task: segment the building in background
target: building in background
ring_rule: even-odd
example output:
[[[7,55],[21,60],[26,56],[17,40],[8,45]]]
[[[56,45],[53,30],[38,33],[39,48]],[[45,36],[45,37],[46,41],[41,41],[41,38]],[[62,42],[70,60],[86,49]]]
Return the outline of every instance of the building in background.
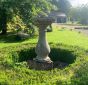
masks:
[[[67,19],[67,17],[65,13],[60,12],[56,11],[52,11],[49,15],[49,16],[54,18],[55,19],[55,23],[66,23]]]

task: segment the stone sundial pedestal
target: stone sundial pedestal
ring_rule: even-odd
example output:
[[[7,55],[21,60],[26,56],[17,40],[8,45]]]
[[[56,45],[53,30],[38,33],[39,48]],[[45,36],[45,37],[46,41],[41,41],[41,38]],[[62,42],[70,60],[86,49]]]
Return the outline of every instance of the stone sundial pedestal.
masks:
[[[46,29],[48,25],[51,25],[54,20],[52,18],[48,17],[38,17],[40,18],[36,18],[36,25],[38,26],[39,30],[39,37],[37,45],[35,49],[36,54],[37,54],[36,58],[33,59],[33,61],[29,61],[29,69],[31,67],[32,68],[42,70],[52,69],[53,65],[53,63],[48,55],[49,55],[50,51],[50,47],[46,39]]]

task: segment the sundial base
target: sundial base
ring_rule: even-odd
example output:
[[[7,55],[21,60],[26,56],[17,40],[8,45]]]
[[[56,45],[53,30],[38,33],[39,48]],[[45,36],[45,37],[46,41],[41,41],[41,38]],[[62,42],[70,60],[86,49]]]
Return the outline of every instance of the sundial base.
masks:
[[[30,69],[41,70],[52,70],[53,68],[53,62],[46,62],[48,61],[44,62],[33,60],[29,60],[28,63],[28,65]]]

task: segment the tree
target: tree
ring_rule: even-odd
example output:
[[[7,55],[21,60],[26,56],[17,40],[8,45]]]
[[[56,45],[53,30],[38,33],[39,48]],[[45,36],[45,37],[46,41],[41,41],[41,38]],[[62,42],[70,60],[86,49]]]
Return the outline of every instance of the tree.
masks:
[[[1,25],[0,29],[1,27],[2,33],[3,34],[5,34],[7,31],[6,25],[9,20],[11,22],[12,21],[12,17],[18,15],[23,21],[26,25],[29,25],[30,23],[33,24],[34,23],[33,20],[34,22],[34,17],[36,17],[40,12],[45,13],[43,12],[47,13],[51,8],[51,5],[49,1],[50,0],[7,0],[7,2],[6,2],[2,0],[0,3],[0,7],[2,10],[0,10],[2,13],[3,14],[5,14],[0,16],[2,17],[1,18],[0,23],[3,23],[2,22],[4,17],[3,16],[7,17],[6,18],[6,20],[7,21],[3,22],[4,23],[2,28],[2,25],[3,24],[0,24]],[[3,33],[3,27],[5,31]],[[7,11],[1,11],[4,10],[5,9]]]
[[[69,1],[67,0],[52,0],[52,4],[54,4],[60,12],[62,12],[68,15],[69,11],[71,7],[71,5]]]
[[[72,8],[70,14],[71,21],[74,20],[72,21],[77,21],[81,24],[88,24],[88,17],[87,19],[88,15],[88,6],[83,5],[83,6],[78,7],[76,8]]]
[[[0,34],[6,34],[7,30],[7,13],[5,8],[1,9],[0,10],[0,28],[2,28],[2,33]]]
[[[80,9],[80,10],[79,14],[80,12],[79,17],[79,22],[82,24],[88,24],[88,6],[82,6]]]
[[[69,15],[70,15],[70,19],[72,22],[79,21],[79,17],[80,13],[79,8],[71,8]]]

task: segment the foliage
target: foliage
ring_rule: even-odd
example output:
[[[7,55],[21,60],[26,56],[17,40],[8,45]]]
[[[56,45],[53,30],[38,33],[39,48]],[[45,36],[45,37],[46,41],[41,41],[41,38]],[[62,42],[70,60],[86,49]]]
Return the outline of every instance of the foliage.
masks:
[[[70,10],[71,6],[70,2],[67,0],[52,0],[52,4],[54,4],[60,12],[64,13],[68,15]]]
[[[78,20],[79,14],[78,8],[71,8],[70,15],[70,20],[73,21],[73,22]]]
[[[82,24],[88,24],[88,18],[87,20],[88,14],[88,6],[84,5],[76,8],[72,8],[70,12],[71,20],[72,21],[77,21]]]
[[[6,24],[9,22],[13,23],[14,21],[15,23],[14,19],[16,16],[20,16],[18,17],[22,20],[20,21],[22,22],[15,24],[21,26],[22,24],[23,23],[25,27],[25,28],[29,28],[29,31],[30,29],[33,33],[34,31],[31,30],[33,29],[35,29],[28,26],[32,24],[33,25],[35,20],[33,19],[37,16],[38,16],[39,13],[44,13],[45,14],[49,12],[52,8],[52,7],[51,3],[47,0],[40,0],[42,1],[38,0],[24,0],[26,1],[22,0],[10,0],[4,1],[4,0],[0,2],[0,8],[7,10],[7,23]],[[2,19],[1,20],[2,22]]]
[[[52,50],[50,54],[53,58],[52,57],[52,61],[54,57],[61,59],[57,56],[60,54],[61,58],[67,60],[65,59],[69,60],[72,58],[69,59],[68,56],[71,57],[72,57],[71,55],[69,56],[70,53],[76,57],[76,58],[75,62],[71,62],[73,63],[67,67],[63,69],[55,68],[54,70],[48,71],[40,71],[29,69],[28,70],[27,63],[25,61],[32,58],[36,56],[34,52],[34,50],[35,44],[22,44],[24,45],[13,46],[6,48],[4,48],[0,49],[0,84],[11,85],[14,81],[14,85],[23,85],[21,84],[28,85],[28,84],[35,85],[33,84],[39,85],[39,84],[43,85],[47,84],[54,85],[62,84],[61,85],[67,84],[72,85],[74,82],[74,84],[78,84],[80,83],[76,82],[75,81],[74,75],[77,74],[75,75],[79,74],[80,76],[79,72],[77,73],[76,71],[79,69],[76,69],[82,65],[81,61],[84,62],[86,62],[88,58],[87,57],[85,54],[84,50],[81,49],[76,47],[63,45],[61,44],[51,44],[51,50]],[[80,79],[84,77],[84,75],[83,75],[79,77],[81,78]],[[88,71],[87,69],[85,70],[83,70],[83,72]],[[65,53],[61,55],[64,51]],[[67,55],[66,53],[67,50]],[[86,81],[87,77],[85,80]],[[62,52],[61,51],[62,49]]]

